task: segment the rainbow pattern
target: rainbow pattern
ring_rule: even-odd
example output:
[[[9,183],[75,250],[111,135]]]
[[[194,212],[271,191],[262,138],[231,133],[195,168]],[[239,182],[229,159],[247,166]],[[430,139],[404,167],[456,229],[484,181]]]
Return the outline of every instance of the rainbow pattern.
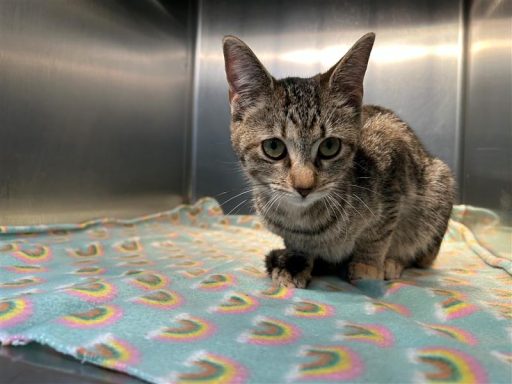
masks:
[[[228,295],[221,304],[214,308],[214,311],[218,313],[229,314],[238,314],[250,312],[255,310],[259,305],[258,301],[252,297],[244,293],[236,293],[236,292]]]
[[[325,318],[333,316],[334,312],[334,308],[327,304],[309,300],[303,300],[298,302],[288,309],[287,313],[294,316],[298,317],[307,318]]]
[[[30,248],[24,246],[13,253],[13,256],[22,261],[29,264],[37,264],[47,262],[52,259],[52,253],[51,249],[47,246],[41,245],[31,245]]]
[[[139,359],[139,352],[127,342],[118,338],[117,338],[110,334],[105,334],[96,339],[89,345],[77,348],[75,352],[78,358],[96,363],[106,367],[122,370],[128,366],[132,366],[138,363]]]
[[[387,288],[385,295],[387,296],[395,294],[400,290],[406,288],[404,289],[417,285],[415,282],[411,281],[392,281],[388,283]]]
[[[64,290],[68,293],[72,295],[80,298],[87,302],[98,303],[106,302],[111,300],[117,295],[117,291],[116,287],[112,284],[108,282],[102,281],[96,281],[94,282],[88,283],[71,287]]]
[[[204,280],[199,283],[198,288],[203,290],[210,291],[218,291],[223,290],[235,284],[237,279],[231,274],[215,274],[211,275]]]
[[[89,244],[86,246],[74,249],[67,249],[69,255],[76,258],[91,258],[96,257],[103,256],[104,252],[103,246],[99,242],[95,242]]]
[[[6,270],[17,273],[37,273],[46,272],[48,269],[45,267],[38,265],[15,265],[11,266],[8,266],[4,267]]]
[[[316,382],[321,380],[340,381],[347,381],[355,379],[362,374],[364,369],[362,360],[357,354],[347,347],[341,346],[309,346],[301,349],[300,355],[310,357],[313,361],[299,365],[293,375],[293,379],[307,380]]]
[[[136,238],[134,239],[124,240],[124,241],[114,244],[113,248],[120,252],[124,252],[124,253],[128,252],[132,253],[133,252],[138,252],[142,251],[143,248],[140,239]]]
[[[89,328],[96,328],[110,325],[118,321],[122,316],[122,311],[120,307],[112,305],[106,305],[93,308],[85,312],[71,314],[66,316],[61,317],[58,321],[60,323],[75,328],[80,328],[84,329]]]
[[[88,266],[77,269],[73,272],[74,274],[83,275],[98,275],[103,274],[107,271],[105,270],[107,269],[96,266]]]
[[[184,260],[170,265],[169,267],[176,268],[195,268],[203,265],[205,264],[201,261],[195,260]]]
[[[136,270],[128,270],[122,273],[123,276],[131,276],[139,274],[144,273],[144,270],[138,269]]]
[[[8,282],[2,283],[0,283],[0,288],[23,288],[35,285],[40,284],[45,281],[44,279],[36,277],[25,277],[27,278],[23,278]]]
[[[0,329],[14,326],[19,324],[25,321],[32,315],[33,309],[32,303],[28,299],[24,298],[18,298],[5,301],[0,301]]]
[[[476,337],[468,331],[454,326],[439,324],[422,324],[426,329],[432,331],[436,334],[451,338],[456,340],[462,343],[474,346],[478,344],[478,341]]]
[[[163,240],[165,241],[152,242],[151,245],[152,246],[156,248],[159,248],[169,250],[177,250],[179,249],[176,244],[176,243],[170,240]]]
[[[338,323],[344,330],[343,334],[336,337],[338,339],[356,341],[373,344],[382,348],[387,348],[393,346],[394,342],[394,335],[387,327],[375,324],[360,324],[345,322],[340,322]]]
[[[19,244],[17,243],[8,243],[0,245],[0,252],[11,252],[15,251],[19,249]],[[0,233],[2,233],[1,230]]]
[[[152,272],[147,271],[147,272],[140,273],[135,276],[129,280],[130,284],[135,286],[144,290],[156,290],[164,288],[170,283],[170,279],[166,276],[160,273]]]
[[[214,324],[204,319],[186,314],[182,314],[175,317],[174,320],[180,326],[172,327],[165,327],[152,332],[148,336],[149,338],[163,341],[178,342],[192,342],[205,339],[211,336],[215,332],[215,328]]]
[[[109,233],[107,229],[105,228],[96,228],[88,231],[87,232],[88,236],[92,239],[106,239],[109,237]]]
[[[370,312],[377,313],[388,311],[390,311],[394,312],[403,316],[410,317],[411,315],[411,311],[406,307],[404,305],[379,301],[373,301],[371,304]]]
[[[450,290],[446,289],[434,288],[436,289],[432,289],[432,292],[437,295],[439,296],[452,297],[456,297],[461,299],[465,297],[465,296],[462,292],[454,290]]]
[[[300,337],[301,333],[299,328],[295,325],[278,319],[260,316],[255,319],[256,328],[240,336],[239,341],[259,345],[284,345],[293,343]]]
[[[457,297],[449,297],[441,303],[437,305],[437,313],[440,319],[445,320],[451,320],[468,316],[479,310],[479,308],[472,304]]]
[[[443,277],[441,278],[442,282],[446,285],[453,286],[466,286],[471,284],[469,281],[452,277]]]
[[[481,384],[487,382],[487,376],[485,372],[478,362],[473,357],[466,353],[452,348],[440,347],[428,347],[418,349],[413,352],[414,360],[420,363],[428,364],[435,369],[420,373],[422,381],[426,381],[430,383],[460,383],[469,384],[476,383]]]
[[[185,270],[178,272],[182,275],[187,278],[196,278],[205,274],[209,271],[208,270],[204,268],[192,268],[194,269]]]
[[[132,301],[139,304],[143,304],[151,307],[163,309],[172,309],[177,307],[181,305],[183,301],[182,297],[176,292],[168,290],[158,290],[132,299]]]
[[[258,268],[251,265],[247,265],[243,267],[238,269],[241,272],[250,276],[257,278],[266,278],[267,274],[262,270]]]
[[[117,257],[117,259],[122,260],[133,260],[144,259],[146,258],[142,255],[138,254],[124,254]]]
[[[202,351],[197,353],[187,361],[187,365],[192,366],[196,366],[198,370],[192,373],[183,373],[178,375],[176,382],[182,384],[209,383],[214,384],[243,384],[247,379],[247,369],[234,360],[217,354]]]
[[[275,285],[271,285],[270,287],[265,290],[261,291],[258,295],[265,298],[278,299],[289,299],[293,297],[294,291],[293,289],[285,287],[283,287]]]
[[[52,236],[52,242],[57,243],[61,243],[66,242],[70,240],[70,235],[69,231],[63,230],[54,230],[49,232],[50,233],[48,234]]]
[[[146,266],[155,264],[153,261],[144,259],[139,259],[141,260],[134,260],[127,262],[118,264],[118,266],[127,267]]]

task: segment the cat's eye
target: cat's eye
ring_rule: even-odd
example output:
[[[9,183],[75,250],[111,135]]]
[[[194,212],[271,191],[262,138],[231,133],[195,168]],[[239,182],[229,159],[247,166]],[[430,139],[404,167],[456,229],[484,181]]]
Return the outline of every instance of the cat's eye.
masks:
[[[329,137],[322,141],[318,149],[318,156],[322,159],[331,159],[335,157],[340,152],[341,148],[341,140],[337,138],[333,137]]]
[[[262,141],[262,148],[265,155],[274,160],[280,160],[285,157],[287,153],[286,146],[282,140],[276,138],[273,138]]]

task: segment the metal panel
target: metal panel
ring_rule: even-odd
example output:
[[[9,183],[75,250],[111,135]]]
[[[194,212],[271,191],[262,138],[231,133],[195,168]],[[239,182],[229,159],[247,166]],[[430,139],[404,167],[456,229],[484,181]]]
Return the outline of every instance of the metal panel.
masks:
[[[83,219],[101,215],[127,216],[164,209],[183,199],[187,183],[187,148],[194,34],[189,1],[45,0],[1,0],[0,5],[0,224],[42,222]]]
[[[225,202],[226,211],[243,212],[248,208],[243,203],[248,194],[226,201],[242,191],[244,183],[229,143],[229,112],[221,46],[222,35],[235,34],[247,42],[274,76],[311,76],[332,66],[360,36],[369,31],[376,32],[377,38],[367,73],[365,102],[379,104],[393,109],[409,122],[431,151],[443,159],[458,173],[457,150],[460,74],[462,52],[461,1],[380,1],[366,0],[358,1],[322,0],[297,1],[287,0],[242,2],[236,0],[200,1],[200,27],[197,46],[195,112],[195,161],[197,165],[193,188],[197,196],[212,195]]]
[[[464,199],[466,203],[494,209],[503,215],[508,222],[512,224],[512,40],[512,0],[475,0],[471,9],[470,18],[468,57],[468,75],[466,124],[464,146]]]

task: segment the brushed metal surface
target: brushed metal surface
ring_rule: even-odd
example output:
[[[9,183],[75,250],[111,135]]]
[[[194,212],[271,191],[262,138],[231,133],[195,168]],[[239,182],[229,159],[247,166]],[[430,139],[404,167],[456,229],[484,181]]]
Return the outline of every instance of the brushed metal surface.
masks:
[[[187,150],[190,109],[194,33],[189,2],[147,0],[131,1],[109,0],[1,0],[0,5],[0,224],[86,219],[100,215],[121,213],[126,216],[164,209],[184,199],[186,193],[188,172]],[[116,206],[114,211],[108,210],[111,204]]]
[[[465,203],[491,208],[501,213],[506,221],[512,224],[512,0],[475,0],[472,5],[469,17],[469,30],[466,121],[464,135],[464,173],[463,188]]]
[[[365,81],[365,102],[379,104],[393,109],[412,125],[429,150],[444,159],[458,175],[457,146],[460,81],[459,73],[462,57],[461,30],[461,1],[421,1],[407,2],[396,0],[385,1],[313,0],[300,2],[288,0],[244,2],[234,0],[200,1],[199,12],[200,27],[198,36],[195,78],[197,92],[194,96],[195,174],[193,178],[193,190],[196,196],[211,195],[222,201],[227,212],[248,212],[247,193],[233,197],[244,190],[244,181],[229,143],[229,111],[221,45],[222,35],[235,34],[247,42],[274,77],[297,76],[311,76],[332,66],[360,36],[369,31],[376,31],[377,37]]]

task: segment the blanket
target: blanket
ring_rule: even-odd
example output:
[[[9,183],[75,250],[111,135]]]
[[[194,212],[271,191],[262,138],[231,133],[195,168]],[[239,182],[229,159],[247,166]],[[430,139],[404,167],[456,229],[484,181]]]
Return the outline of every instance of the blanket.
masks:
[[[395,383],[400,382],[509,383],[512,376],[512,334],[510,229],[500,227],[499,220],[491,211],[465,206],[456,206],[438,258],[432,270],[407,270],[399,281],[363,281],[352,285],[334,276],[316,277],[306,290],[274,287],[264,271],[264,255],[271,249],[282,246],[282,241],[264,229],[254,216],[225,216],[215,200],[205,197],[193,205],[184,205],[170,211],[128,221],[103,219],[84,223],[28,227],[0,227],[0,342],[5,345],[23,345],[30,342],[40,343],[85,362],[124,372],[152,383],[223,383],[348,382]]]

